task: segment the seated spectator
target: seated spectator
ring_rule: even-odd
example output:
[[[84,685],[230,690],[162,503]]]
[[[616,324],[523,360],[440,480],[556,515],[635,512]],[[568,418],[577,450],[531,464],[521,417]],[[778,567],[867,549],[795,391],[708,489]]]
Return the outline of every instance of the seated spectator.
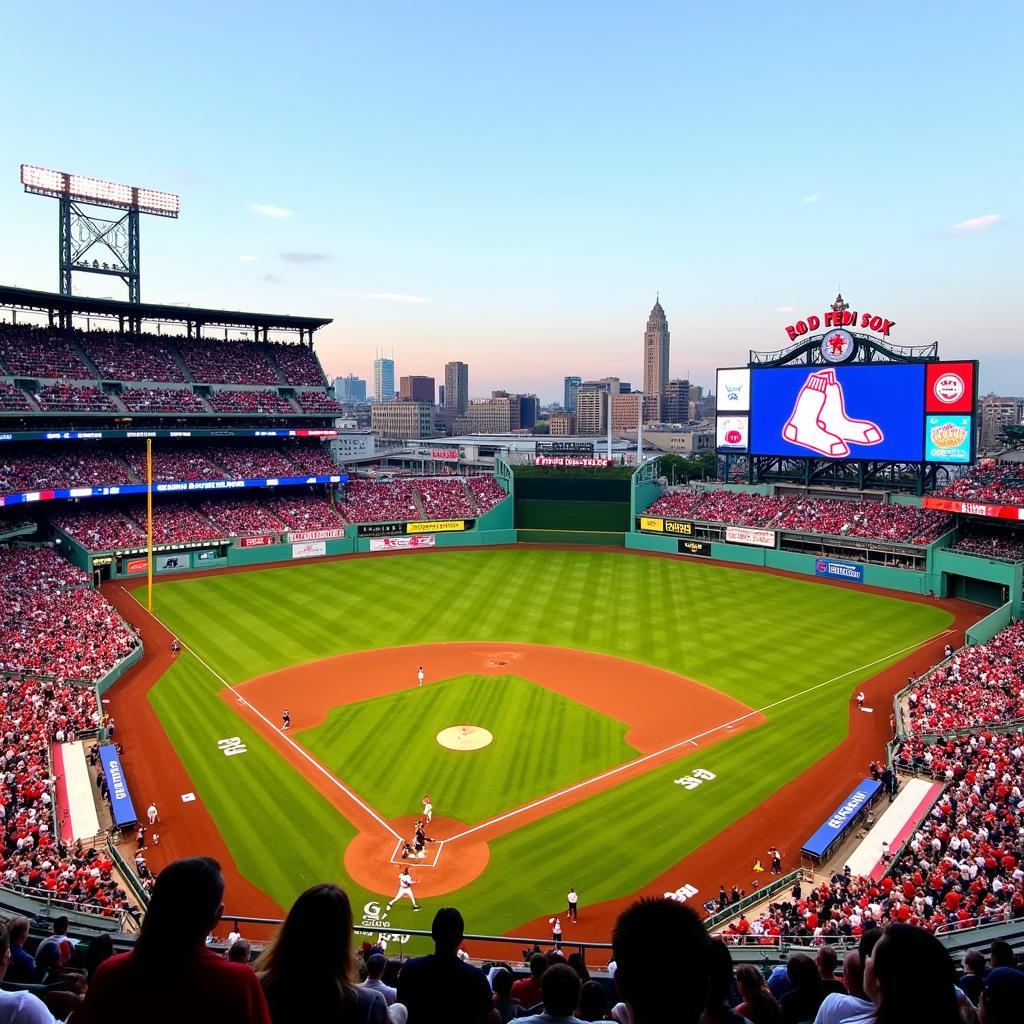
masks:
[[[321,884],[309,888],[297,898],[277,933],[255,963],[255,970],[265,992],[274,1024],[304,1024],[309,1021],[335,1021],[341,1024],[387,1024],[387,1005],[382,994],[356,984],[352,946],[352,912],[347,894],[335,884]]]
[[[169,388],[137,387],[124,387],[119,397],[129,411],[141,413],[201,414],[207,411],[201,399],[187,388],[170,389]]]
[[[322,390],[304,390],[296,393],[296,397],[301,410],[305,413],[318,414],[338,414],[344,411],[342,405],[336,401],[333,397]]]
[[[244,938],[240,938],[231,944],[226,953],[225,959],[233,963],[249,965],[252,957],[252,951],[250,942]]]
[[[55,1024],[55,1019],[43,1001],[33,993],[26,991],[0,991],[0,1020],[14,1024]],[[10,938],[7,926],[0,926],[0,981],[4,980],[10,961]]]
[[[745,1024],[744,1018],[732,1009],[730,1003],[734,988],[733,967],[728,946],[719,938],[713,938],[711,942],[711,951],[710,968],[706,1007],[700,1018],[700,1024]]]
[[[291,402],[275,390],[236,390],[216,389],[206,398],[212,410],[217,413],[261,415],[295,415],[295,409]]]
[[[493,992],[492,1000],[495,1008],[499,1013],[502,1024],[507,1024],[509,1020],[517,1019],[522,1009],[520,1002],[512,996],[513,976],[511,971],[503,967],[495,972],[491,980],[491,985]]]
[[[865,990],[875,1007],[871,1014],[849,1019],[851,1024],[904,1024],[909,1021],[926,1021],[930,1024],[962,1024],[954,983],[954,971],[951,958],[939,941],[928,932],[910,925],[895,924],[887,927],[868,957],[865,966]]]
[[[790,956],[787,962],[787,973],[793,989],[781,997],[780,1004],[784,1024],[799,1024],[804,1021],[813,1020],[824,998],[825,993],[817,966],[807,955],[797,953]]]
[[[511,989],[512,998],[527,1010],[541,1004],[541,994],[540,981],[549,964],[547,957],[542,952],[534,952],[529,959],[529,976],[515,981]]]
[[[266,359],[259,346],[242,341],[217,341],[206,338],[181,338],[176,340],[177,349],[194,380],[201,383],[218,384],[232,383],[239,384],[277,385],[280,381],[277,373]]]
[[[819,948],[816,958],[816,966],[822,981],[823,988],[826,995],[834,993],[846,993],[845,985],[834,977],[838,961],[835,949],[830,945],[825,944]]]
[[[874,1004],[867,998],[864,988],[864,964],[882,934],[881,928],[870,928],[860,936],[858,949],[849,951],[844,960],[844,982],[848,993],[834,993],[826,995],[814,1020],[814,1024],[839,1024],[849,1018],[871,1014]]]
[[[478,514],[483,515],[509,496],[493,476],[475,476],[468,479],[468,484],[478,507]]]
[[[986,964],[984,955],[980,951],[971,950],[965,955],[964,963],[965,972],[960,978],[958,983],[960,988],[976,1007],[979,1003],[986,974]]]
[[[711,941],[698,916],[691,908],[674,900],[644,898],[634,903],[619,916],[612,934],[613,956],[616,964],[615,983],[632,1024],[664,1024],[667,1020],[679,1024],[697,1024],[706,1003],[711,969]]]
[[[210,858],[191,858],[171,863],[158,876],[134,951],[112,957],[99,967],[74,1024],[105,1024],[121,1015],[126,1007],[145,1007],[146,1024],[271,1024],[270,1017],[261,986],[250,968],[227,962],[205,946],[205,939],[223,915],[224,880],[218,863]]]
[[[408,1024],[500,1024],[500,1014],[493,1005],[489,986],[483,972],[460,959],[457,954],[464,935],[464,925],[461,913],[456,908],[441,908],[435,915],[431,929],[435,947],[434,954],[408,960],[398,977],[397,1002],[406,1007],[408,1012]]]
[[[324,386],[325,381],[322,369],[312,349],[300,344],[278,342],[260,346],[262,352],[269,362],[276,364],[287,384],[298,386]]]
[[[1004,967],[1016,968],[1016,959],[1013,949],[1009,943],[1004,940],[994,940],[991,945],[990,950],[990,964],[993,969]]]
[[[6,973],[6,980],[10,982],[34,982],[38,980],[38,973],[35,958],[28,953],[24,947],[29,935],[30,922],[25,916],[17,916],[10,921],[7,928],[8,932],[10,953],[10,960]]]
[[[543,1012],[520,1018],[526,1024],[580,1024],[579,1019],[573,1015],[579,1000],[581,984],[577,973],[566,964],[553,964],[545,972],[541,980],[541,988]]]
[[[781,1024],[781,1008],[768,989],[763,975],[758,968],[750,964],[742,964],[736,971],[737,987],[742,1000],[736,1008],[737,1014],[746,1018],[753,1024]]]
[[[990,460],[978,464],[967,474],[937,493],[938,497],[952,498],[972,502],[1018,506],[1024,506],[1024,471],[1020,463],[1010,462],[1002,463]]]
[[[94,978],[96,972],[100,966],[114,955],[114,949],[112,937],[108,932],[95,937],[89,942],[85,958],[85,965],[87,977],[90,981]]]
[[[397,991],[394,987],[385,984],[382,979],[388,964],[387,957],[381,953],[374,953],[366,961],[367,978],[363,983],[364,988],[381,993],[388,1007],[396,1001]]]
[[[589,1022],[607,1020],[610,1008],[607,995],[602,985],[594,980],[589,980],[582,983],[576,1014],[579,1020]]]
[[[986,979],[979,1006],[980,1024],[1019,1024],[1024,1004],[1024,972],[1011,967],[998,967],[989,973]]]
[[[0,410],[9,411],[35,411],[24,391],[7,382],[0,381]]]

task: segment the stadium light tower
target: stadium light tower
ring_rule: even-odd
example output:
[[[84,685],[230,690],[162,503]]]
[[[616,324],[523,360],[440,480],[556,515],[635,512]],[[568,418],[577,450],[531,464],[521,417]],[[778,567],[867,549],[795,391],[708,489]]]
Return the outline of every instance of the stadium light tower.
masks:
[[[59,293],[65,295],[72,295],[72,272],[83,272],[119,277],[128,286],[130,302],[140,303],[139,217],[141,213],[171,218],[179,217],[180,198],[173,194],[22,164],[21,181],[27,193],[59,199]],[[82,207],[96,207],[124,211],[123,215],[116,219],[88,214]],[[87,259],[88,254],[96,247],[107,250],[114,260]]]

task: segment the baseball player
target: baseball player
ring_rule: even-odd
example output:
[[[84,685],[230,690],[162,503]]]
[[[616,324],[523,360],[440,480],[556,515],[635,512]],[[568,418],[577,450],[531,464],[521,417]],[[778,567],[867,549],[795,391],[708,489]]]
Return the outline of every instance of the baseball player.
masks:
[[[432,802],[429,794],[424,794],[422,801],[423,803],[423,820],[428,824],[430,824],[432,820]]]
[[[424,670],[422,666],[419,666],[417,674],[418,682],[418,686],[421,687],[423,686],[424,678]]]
[[[155,803],[151,803],[147,810],[147,817],[151,826],[155,825],[158,819],[158,811]]]
[[[577,923],[578,899],[578,895],[574,887],[570,887],[567,895],[568,917],[573,923]]]
[[[560,919],[558,916],[548,919],[552,927],[552,939],[555,950],[560,950],[561,946],[562,929]]]
[[[290,711],[286,708],[283,712],[282,717],[282,730],[285,731],[290,729],[291,721]]]
[[[411,887],[418,883],[412,877],[408,867],[403,869],[398,878],[399,884],[399,889],[395,895],[386,905],[386,910],[389,912],[393,905],[402,898],[406,897],[412,902],[414,911],[418,912],[421,908],[417,904]]]

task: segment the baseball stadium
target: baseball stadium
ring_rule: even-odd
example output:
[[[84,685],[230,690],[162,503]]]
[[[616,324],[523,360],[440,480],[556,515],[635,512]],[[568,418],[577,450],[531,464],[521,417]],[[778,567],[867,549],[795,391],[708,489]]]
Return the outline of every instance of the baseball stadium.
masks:
[[[621,912],[645,895],[691,906],[737,962],[771,966],[827,945],[843,954],[871,927],[907,922],[933,933],[954,956],[999,942],[1024,952],[1022,733],[1024,719],[1024,428],[1006,427],[997,453],[977,457],[978,364],[965,353],[892,343],[889,320],[836,301],[793,325],[787,349],[751,352],[718,372],[710,474],[677,484],[638,420],[633,437],[552,439],[437,438],[355,453],[315,347],[326,318],[140,302],[130,257],[121,274],[137,291],[126,301],[0,286],[0,671],[4,692],[4,913],[24,920],[30,949],[54,933],[131,950],[162,869],[185,858],[215,857],[225,878],[224,915],[209,941],[217,951],[244,935],[256,955],[303,891],[332,882],[349,894],[357,940],[388,957],[392,977],[407,957],[429,951],[433,913],[454,905],[466,920],[465,957],[527,977],[536,952],[580,953],[593,977],[609,988],[610,937]],[[68,207],[98,199],[74,176],[23,167],[25,188]],[[176,198],[138,189],[112,204],[127,217],[176,215]]]

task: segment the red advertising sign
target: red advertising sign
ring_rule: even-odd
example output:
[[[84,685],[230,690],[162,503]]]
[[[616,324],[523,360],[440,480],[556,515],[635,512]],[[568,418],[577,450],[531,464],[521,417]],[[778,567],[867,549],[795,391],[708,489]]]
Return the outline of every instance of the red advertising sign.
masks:
[[[545,466],[597,467],[607,467],[615,465],[615,459],[572,457],[557,457],[535,456],[534,465]]]
[[[975,364],[971,362],[945,362],[926,365],[926,412],[934,414],[955,413],[971,413],[973,409]]]
[[[870,312],[862,312],[834,308],[820,316],[812,314],[785,328],[790,339],[794,341],[800,337],[818,330],[823,327],[827,330],[833,328],[850,328],[866,330],[888,336],[895,322],[880,315]]]
[[[269,546],[277,543],[277,538],[269,535],[263,536],[252,536],[239,538],[239,546],[244,548]]]
[[[930,509],[957,513],[1018,521],[1024,521],[1024,508],[1013,506],[995,505],[940,498],[925,497],[922,501],[923,507]]]
[[[147,572],[148,568],[148,558],[134,558],[126,561],[125,566],[125,572],[128,574],[134,574]]]

